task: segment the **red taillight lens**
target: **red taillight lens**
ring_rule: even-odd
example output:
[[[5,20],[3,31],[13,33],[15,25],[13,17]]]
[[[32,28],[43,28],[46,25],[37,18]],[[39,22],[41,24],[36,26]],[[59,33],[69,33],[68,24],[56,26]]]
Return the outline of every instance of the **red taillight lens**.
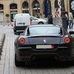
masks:
[[[25,43],[25,39],[24,38],[20,38],[19,41],[20,44],[24,44]]]
[[[51,48],[54,48],[54,45],[51,45]]]
[[[68,44],[69,42],[70,44],[70,38],[66,37],[64,40],[64,42]]]

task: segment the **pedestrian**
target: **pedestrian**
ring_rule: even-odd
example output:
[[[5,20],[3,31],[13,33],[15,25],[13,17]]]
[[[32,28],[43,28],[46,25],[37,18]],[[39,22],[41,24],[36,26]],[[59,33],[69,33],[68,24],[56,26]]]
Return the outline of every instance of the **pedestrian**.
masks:
[[[48,18],[48,24],[53,24],[53,20],[52,15],[53,14],[49,13]]]
[[[67,32],[68,26],[68,22],[67,18],[68,20],[66,13],[67,12],[62,12],[61,17],[62,15],[62,26]]]
[[[67,28],[68,30],[69,23],[69,19],[68,12],[65,12],[65,14],[67,22]]]
[[[73,28],[73,16],[71,12],[69,12],[69,27],[70,29]]]
[[[58,8],[56,8],[55,15],[56,18],[59,18],[59,13]]]

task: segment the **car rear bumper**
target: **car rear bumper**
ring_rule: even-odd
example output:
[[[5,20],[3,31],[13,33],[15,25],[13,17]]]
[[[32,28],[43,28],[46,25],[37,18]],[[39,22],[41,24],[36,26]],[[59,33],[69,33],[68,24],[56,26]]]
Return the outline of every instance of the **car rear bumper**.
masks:
[[[15,32],[23,32],[26,28],[28,26],[15,26],[14,29]]]
[[[67,55],[68,52],[69,54],[69,49],[65,47],[66,48],[62,47],[64,48],[51,49],[32,49],[29,47],[26,48],[26,49],[23,47],[19,47],[18,50],[20,54],[20,56],[33,55],[34,54],[38,55],[41,54],[41,55],[45,54],[43,55],[50,54],[48,55],[53,54],[59,55],[62,54]]]
[[[66,47],[59,47],[55,49],[33,49],[30,47],[25,48],[23,47],[18,47],[17,51],[18,49],[18,56],[22,61],[22,58],[26,59],[26,57],[29,57],[29,59],[33,57],[55,57],[59,59],[64,58],[70,55],[70,49]]]

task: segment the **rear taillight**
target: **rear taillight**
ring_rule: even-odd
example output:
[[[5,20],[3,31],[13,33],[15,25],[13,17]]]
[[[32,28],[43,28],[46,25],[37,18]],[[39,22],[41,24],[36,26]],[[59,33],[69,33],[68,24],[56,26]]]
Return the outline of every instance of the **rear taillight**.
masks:
[[[54,45],[51,45],[51,48],[54,48]]]
[[[19,44],[24,44],[25,43],[25,39],[24,38],[20,38],[19,40]]]
[[[64,40],[64,42],[68,44],[69,42],[70,44],[70,40],[71,41],[69,37],[66,37]]]
[[[14,21],[14,28],[16,25],[16,21]]]

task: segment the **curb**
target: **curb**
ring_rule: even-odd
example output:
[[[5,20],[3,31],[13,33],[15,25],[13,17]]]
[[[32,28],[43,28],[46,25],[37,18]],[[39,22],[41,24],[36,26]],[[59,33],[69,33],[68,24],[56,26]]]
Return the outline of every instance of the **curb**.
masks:
[[[3,34],[0,41],[0,58],[1,60],[2,49],[4,44],[5,38],[5,34]]]

